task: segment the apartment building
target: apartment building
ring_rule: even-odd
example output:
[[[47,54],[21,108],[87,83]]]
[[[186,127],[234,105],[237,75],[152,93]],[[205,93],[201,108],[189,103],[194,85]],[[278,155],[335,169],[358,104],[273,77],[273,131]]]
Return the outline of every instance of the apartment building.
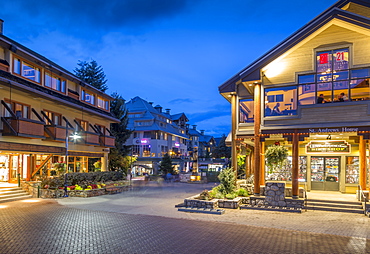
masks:
[[[188,151],[187,147],[188,137],[186,133],[186,124],[189,120],[184,113],[172,115],[169,108],[165,110],[159,105],[153,106],[153,103],[145,100],[139,97],[135,97],[126,103],[126,107],[129,119],[128,128],[134,131],[131,136],[127,141],[126,145],[132,146],[132,155],[138,158],[134,164],[133,169],[133,175],[140,175],[146,172],[152,174],[158,172],[159,163],[164,155],[168,153],[171,157],[176,170],[181,171],[185,171],[189,169]]]
[[[52,174],[54,166],[58,163],[68,163],[68,172],[85,172],[97,170],[108,170],[107,161],[110,146],[114,148],[114,139],[109,131],[110,123],[119,121],[110,114],[110,102],[112,98],[108,95],[83,82],[73,74],[54,62],[2,34],[3,21],[0,20],[0,118],[0,182],[15,182],[18,178],[29,181]]]

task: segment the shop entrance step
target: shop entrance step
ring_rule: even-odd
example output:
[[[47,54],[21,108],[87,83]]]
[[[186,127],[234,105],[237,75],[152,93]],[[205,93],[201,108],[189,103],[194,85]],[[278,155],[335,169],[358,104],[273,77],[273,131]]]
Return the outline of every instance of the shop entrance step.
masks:
[[[307,199],[306,205],[305,205],[304,209],[311,210],[316,210],[325,211],[336,212],[353,213],[364,214],[363,205],[361,202],[341,201],[328,200],[312,199]]]

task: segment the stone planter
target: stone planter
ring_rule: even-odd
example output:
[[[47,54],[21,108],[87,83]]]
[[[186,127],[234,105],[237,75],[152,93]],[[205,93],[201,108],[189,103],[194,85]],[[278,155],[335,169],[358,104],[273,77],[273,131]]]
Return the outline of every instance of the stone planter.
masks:
[[[184,206],[187,207],[198,208],[213,209],[217,209],[218,207],[218,200],[201,200],[199,199],[200,195],[197,195],[192,197],[184,199]]]
[[[218,200],[219,208],[224,208],[235,209],[239,208],[242,203],[242,197],[236,197],[236,198],[228,200],[229,199],[220,199]]]

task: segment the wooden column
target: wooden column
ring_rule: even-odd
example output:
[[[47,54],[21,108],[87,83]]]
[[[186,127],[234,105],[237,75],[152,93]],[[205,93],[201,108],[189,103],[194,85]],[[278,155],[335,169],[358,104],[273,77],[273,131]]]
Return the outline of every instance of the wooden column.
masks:
[[[261,114],[261,84],[255,84],[254,91],[254,195],[259,196],[260,194],[260,178],[261,158],[260,153],[261,155],[260,144],[260,136]]]
[[[359,185],[361,186],[362,190],[366,190],[366,142],[363,137],[363,136],[360,135],[359,138],[360,138],[359,143],[359,160],[360,158],[359,165],[359,171],[360,169],[359,176]]]
[[[237,97],[236,93],[232,93],[231,96],[231,114],[232,128],[231,133],[232,151],[231,164],[235,174],[237,180],[237,146],[236,141],[237,115]]]
[[[261,142],[261,152],[262,150],[260,157],[261,158],[260,161],[260,185],[265,185],[265,158],[264,154],[265,148],[265,142]]]
[[[299,134],[298,136],[296,129],[294,135],[293,133],[292,144],[292,198],[297,199],[299,198],[299,183],[298,179],[299,167]]]

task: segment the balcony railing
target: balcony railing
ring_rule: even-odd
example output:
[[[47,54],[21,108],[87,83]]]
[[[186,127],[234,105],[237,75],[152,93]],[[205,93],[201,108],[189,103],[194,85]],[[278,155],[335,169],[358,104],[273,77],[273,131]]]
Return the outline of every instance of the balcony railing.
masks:
[[[21,118],[17,117],[18,118],[10,117],[1,117],[1,119],[3,123],[3,135],[6,136],[16,136],[32,138],[45,138],[44,133],[44,124],[43,122],[25,118]]]
[[[85,143],[85,144],[90,145],[100,146],[100,139],[99,141],[100,135],[98,133],[88,132],[86,131],[82,133],[82,137]]]
[[[45,125],[45,135],[48,140],[58,141],[65,142],[66,138],[66,127],[54,125]]]
[[[100,146],[107,147],[113,147],[111,148],[115,147],[115,137],[111,136],[108,136],[100,135]]]

